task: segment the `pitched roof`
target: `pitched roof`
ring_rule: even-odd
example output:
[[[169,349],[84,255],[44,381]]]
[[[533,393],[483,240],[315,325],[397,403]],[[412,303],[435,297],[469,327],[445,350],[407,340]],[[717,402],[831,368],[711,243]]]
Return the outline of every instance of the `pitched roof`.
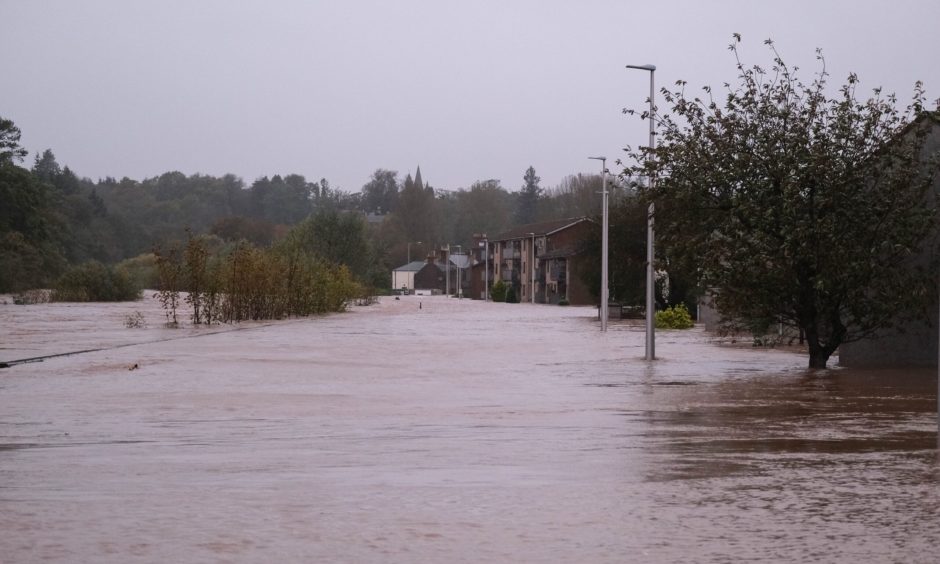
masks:
[[[522,225],[514,228],[489,239],[491,241],[502,241],[516,239],[524,239],[534,236],[543,236],[548,235],[582,222],[591,220],[586,217],[579,217],[577,218],[569,218]]]
[[[394,269],[394,271],[399,272],[417,272],[421,270],[427,262],[420,260],[416,260]]]

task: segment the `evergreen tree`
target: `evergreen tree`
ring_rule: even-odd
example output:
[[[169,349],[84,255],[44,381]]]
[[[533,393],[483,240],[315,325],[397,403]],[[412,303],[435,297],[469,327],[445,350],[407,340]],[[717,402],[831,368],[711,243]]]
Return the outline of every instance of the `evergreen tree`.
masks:
[[[36,179],[29,171],[17,165],[28,154],[19,146],[20,130],[9,120],[0,118],[0,292],[16,291],[39,287],[47,287],[62,270],[65,265],[56,240],[53,235],[55,222],[53,215],[54,211],[47,187]]]
[[[41,182],[52,185],[61,173],[61,168],[57,162],[55,157],[51,149],[46,149],[43,153],[35,156],[34,164],[32,170],[34,177]]]
[[[12,120],[6,119],[0,116],[0,165],[9,163],[12,164],[20,161],[26,156],[27,152],[24,148],[20,147],[19,142],[21,137],[21,133]]]
[[[536,221],[537,217],[539,200],[543,191],[539,185],[540,177],[536,175],[534,167],[530,166],[526,171],[524,177],[524,184],[521,189],[518,196],[514,218],[517,225],[532,223]]]

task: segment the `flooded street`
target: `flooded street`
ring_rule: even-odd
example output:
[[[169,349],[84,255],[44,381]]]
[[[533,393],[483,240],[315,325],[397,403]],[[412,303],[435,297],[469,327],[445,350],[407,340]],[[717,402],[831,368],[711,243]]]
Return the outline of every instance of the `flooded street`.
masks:
[[[599,332],[594,309],[484,303],[412,296],[354,309],[348,314],[235,327],[164,329],[156,304],[0,306],[0,361],[96,348],[103,350],[0,369],[0,562],[905,562],[935,562],[940,548],[940,465],[937,452],[936,371],[807,371],[804,355],[716,343],[702,330],[658,332],[656,362],[645,362],[642,322],[614,322],[606,335]],[[122,320],[135,309],[146,314],[148,328],[126,329]]]

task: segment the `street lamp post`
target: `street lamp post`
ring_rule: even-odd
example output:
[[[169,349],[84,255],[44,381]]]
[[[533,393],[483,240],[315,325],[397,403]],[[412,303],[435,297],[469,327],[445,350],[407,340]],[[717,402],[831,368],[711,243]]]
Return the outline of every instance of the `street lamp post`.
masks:
[[[407,245],[407,262],[409,265],[411,261],[410,258],[410,247],[412,243],[413,242],[408,242]],[[420,240],[413,243],[415,244],[423,244]]]
[[[602,333],[607,331],[609,310],[608,305],[609,300],[608,283],[608,235],[609,228],[608,221],[608,194],[606,180],[607,176],[606,161],[605,155],[598,157],[589,157],[589,159],[600,160],[602,163],[602,253],[601,276],[601,288],[599,313]]]
[[[654,259],[654,222],[655,204],[651,202],[648,209],[647,228],[647,247],[646,314],[646,360],[655,360],[654,290],[655,286]],[[655,109],[654,98],[655,94],[654,83],[655,65],[648,64],[644,65],[626,65],[626,68],[648,71],[650,76],[649,115],[649,148],[651,152],[655,147],[655,124],[654,115]],[[655,182],[655,174],[651,171],[648,177],[648,187],[652,192]]]
[[[450,246],[448,243],[444,249],[445,257],[444,263],[445,275],[445,297],[449,297],[450,283]]]
[[[535,304],[535,283],[536,285],[535,276],[535,233],[531,232],[527,234],[531,236],[531,260],[529,265],[531,282],[530,289],[530,303]]]
[[[462,291],[460,280],[461,268],[459,264],[454,264],[457,268],[456,273],[456,284],[455,293],[458,299],[462,298],[461,297],[461,289]],[[457,255],[462,257],[462,246],[458,245],[454,245],[458,250]]]
[[[484,287],[483,293],[485,302],[488,301],[489,272],[488,265],[489,261],[488,256],[489,255],[488,248],[488,238],[484,237],[483,244],[484,242],[484,256],[483,256],[485,272],[484,275],[483,287]]]

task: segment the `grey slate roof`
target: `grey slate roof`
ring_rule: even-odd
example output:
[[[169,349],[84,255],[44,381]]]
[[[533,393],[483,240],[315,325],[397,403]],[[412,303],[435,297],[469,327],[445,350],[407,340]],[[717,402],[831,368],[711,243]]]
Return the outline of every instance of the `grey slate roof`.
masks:
[[[425,266],[426,262],[422,260],[416,260],[404,265],[394,269],[394,271],[399,272],[418,272]]]

